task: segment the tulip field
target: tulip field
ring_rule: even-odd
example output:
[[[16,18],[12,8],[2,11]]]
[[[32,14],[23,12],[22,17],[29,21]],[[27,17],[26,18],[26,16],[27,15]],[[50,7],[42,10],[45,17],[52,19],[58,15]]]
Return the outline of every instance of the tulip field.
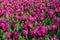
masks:
[[[0,0],[0,40],[60,40],[60,0]]]

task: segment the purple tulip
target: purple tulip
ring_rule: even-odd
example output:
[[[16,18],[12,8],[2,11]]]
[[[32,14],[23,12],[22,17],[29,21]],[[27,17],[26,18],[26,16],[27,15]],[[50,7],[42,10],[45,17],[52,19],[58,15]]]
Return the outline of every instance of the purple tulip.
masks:
[[[10,38],[11,34],[10,32],[6,32],[6,38]]]
[[[43,21],[45,19],[45,15],[44,14],[40,14],[40,20]]]
[[[54,31],[58,28],[58,23],[56,22],[57,23],[53,23],[52,26],[51,30]]]
[[[18,32],[14,32],[12,33],[13,37],[14,38],[18,38],[20,33]]]
[[[7,31],[8,29],[8,21],[5,19],[0,18],[0,25],[3,31]]]
[[[31,15],[34,16],[37,14],[34,12],[33,11]]]
[[[28,19],[28,15],[24,15],[23,17],[22,15],[22,20],[27,20]]]
[[[49,29],[51,29],[51,26],[49,25],[45,26]]]
[[[54,14],[53,16],[53,20],[57,21],[57,18]]]
[[[11,38],[8,40],[13,40]]]
[[[1,23],[2,28],[3,32],[4,32],[8,30],[7,24]]]
[[[34,40],[38,40],[38,38],[34,37]]]
[[[37,39],[39,40],[43,40],[43,38],[41,37],[39,38]]]
[[[59,0],[45,0],[46,2],[44,2],[44,0],[0,0],[0,28],[3,32],[6,32],[6,35],[5,36],[6,36],[6,38],[9,38],[10,39],[13,40],[12,38],[16,39],[15,38],[18,38],[20,33],[15,31],[12,31],[12,33],[11,32],[8,32],[9,30],[8,30],[9,27],[8,26],[9,26],[7,19],[9,19],[9,17],[12,18],[12,19],[16,17],[16,21],[13,21],[10,24],[11,27],[15,27],[16,26],[16,22],[17,20],[20,21],[21,20],[23,22],[21,23],[22,33],[24,36],[27,36],[28,35],[32,36],[32,37],[34,37],[34,40],[42,40],[42,38],[39,38],[45,36],[48,33],[48,30],[50,30],[50,33],[52,31],[52,33],[54,33],[56,29],[57,30],[58,27],[58,23],[60,23],[60,18],[56,17],[56,15],[55,14],[58,13],[58,15],[60,15],[60,7],[59,6],[60,6],[60,3]],[[46,12],[50,18],[54,22],[50,28],[50,25],[48,25],[45,27],[45,26],[43,26],[41,22],[45,20],[46,16],[45,16],[44,12]],[[58,40],[58,37],[51,37],[50,40]],[[40,37],[36,38],[36,35],[40,36]],[[29,12],[31,10],[32,12],[30,15]],[[34,22],[36,22],[36,25],[33,25]],[[6,18],[5,19],[3,19],[5,16],[6,15]],[[39,21],[38,19],[40,19]],[[35,26],[34,28],[33,26]],[[26,21],[28,21],[26,22]],[[38,20],[38,21],[37,20]],[[19,29],[18,29],[19,30]],[[21,31],[21,30],[20,30]],[[7,32],[6,31],[7,31]]]
[[[42,26],[42,24],[43,23],[39,22],[38,21],[37,26]]]
[[[22,30],[23,35],[25,36],[29,33],[28,32],[27,30]]]
[[[21,16],[16,16],[17,21],[18,20],[21,20]]]
[[[23,28],[21,29],[28,29],[28,27],[26,23],[22,23],[21,27]]]
[[[30,33],[31,36],[35,36],[37,34],[38,28],[35,28],[31,30]]]
[[[60,9],[56,8],[55,7],[55,12],[56,12],[60,13]]]
[[[32,22],[28,21],[27,24],[28,27],[31,28],[32,28],[33,25]]]
[[[1,8],[0,9],[0,17],[4,14],[5,10]]]
[[[4,2],[4,0],[0,0],[0,2]]]
[[[10,17],[13,18],[14,18],[14,14],[10,14]]]
[[[48,13],[49,16],[52,20],[54,13],[54,11],[53,10],[49,10]]]
[[[16,22],[14,21],[12,21],[11,24],[12,27],[15,27],[16,26]]]
[[[43,2],[40,7],[40,9],[41,11],[45,9],[45,6]]]
[[[50,0],[46,0],[47,4],[49,1]]]
[[[6,18],[8,18],[10,14],[10,12],[8,11],[6,11]]]
[[[30,15],[28,18],[29,21],[33,22],[34,20],[34,18]]]
[[[30,34],[31,36],[35,36],[36,34],[33,29],[32,31],[31,29]]]
[[[50,5],[50,3],[47,3],[48,8]]]
[[[0,17],[4,14],[0,12]]]
[[[53,2],[50,2],[50,7],[54,7],[54,6]]]
[[[32,21],[36,21],[37,19],[36,15],[35,17],[33,17],[34,20]]]
[[[24,11],[22,8],[20,12],[22,15]]]
[[[38,30],[37,32],[39,36],[45,36],[47,32],[47,28],[45,26],[41,26]]]
[[[60,22],[60,18],[56,18],[56,22]]]
[[[2,9],[1,13],[5,13],[7,11],[4,9]]]
[[[51,38],[49,39],[51,40],[58,40],[58,37],[53,37]]]

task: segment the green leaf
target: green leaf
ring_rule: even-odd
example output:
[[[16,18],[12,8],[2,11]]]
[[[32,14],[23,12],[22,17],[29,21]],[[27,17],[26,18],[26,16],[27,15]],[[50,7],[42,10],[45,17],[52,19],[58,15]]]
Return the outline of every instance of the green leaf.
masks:
[[[31,14],[32,14],[32,10],[29,10],[28,13]]]
[[[43,37],[45,38],[42,39],[46,40],[49,40],[49,34]]]
[[[2,18],[6,18],[6,14],[5,13],[2,17]]]
[[[60,32],[60,22],[58,25],[58,32]]]

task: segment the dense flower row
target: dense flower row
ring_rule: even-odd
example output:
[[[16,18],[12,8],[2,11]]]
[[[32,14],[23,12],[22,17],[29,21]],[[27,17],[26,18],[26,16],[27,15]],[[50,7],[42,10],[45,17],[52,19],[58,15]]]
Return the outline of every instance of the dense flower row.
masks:
[[[0,29],[1,29],[4,34],[5,32],[5,38],[10,39],[8,40],[13,40],[14,39],[18,40],[18,39],[20,36],[25,37],[27,36],[26,40],[27,38],[27,40],[32,40],[32,38],[34,38],[34,40],[59,40],[59,39],[58,35],[56,35],[54,34],[56,30],[58,30],[58,26],[60,22],[60,6],[59,8],[60,4],[60,1],[58,0],[0,0]],[[49,35],[48,39],[46,38],[47,39],[42,39],[47,35]],[[28,36],[32,37],[31,39],[28,38]],[[46,20],[47,18],[47,22],[48,20],[47,24],[45,20]],[[51,20],[53,22],[50,24]],[[19,23],[19,27],[18,29],[18,25]],[[48,21],[49,19],[50,19],[50,21]],[[20,22],[21,20],[21,24]],[[56,31],[58,32],[60,31]]]

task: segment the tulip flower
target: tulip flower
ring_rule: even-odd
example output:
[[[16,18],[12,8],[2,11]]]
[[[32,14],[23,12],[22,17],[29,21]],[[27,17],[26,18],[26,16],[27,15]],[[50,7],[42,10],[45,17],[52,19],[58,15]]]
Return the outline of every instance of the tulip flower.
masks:
[[[10,32],[6,32],[6,38],[10,38],[11,34]]]
[[[22,30],[23,35],[25,36],[29,33],[28,32],[27,30]]]
[[[51,40],[58,40],[58,37],[53,37],[51,38],[49,39]]]

